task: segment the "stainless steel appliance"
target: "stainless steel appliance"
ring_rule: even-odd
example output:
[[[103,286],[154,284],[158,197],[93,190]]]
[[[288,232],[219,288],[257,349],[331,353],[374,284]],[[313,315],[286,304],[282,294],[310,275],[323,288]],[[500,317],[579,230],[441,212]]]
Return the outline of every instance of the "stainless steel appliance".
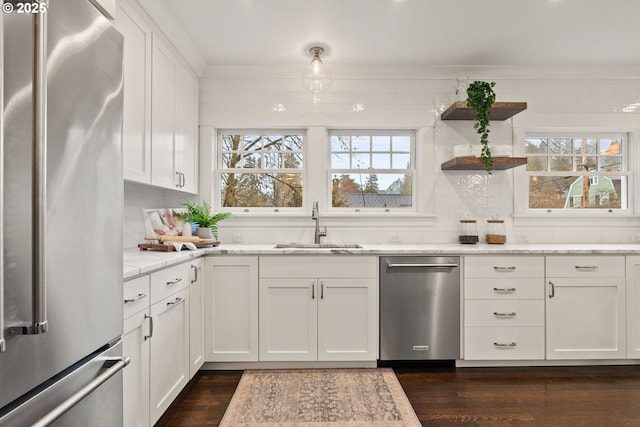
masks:
[[[449,360],[454,360],[460,358],[460,258],[453,256],[389,256],[380,258],[380,361]]]
[[[122,369],[126,362],[121,355],[122,313],[122,225],[123,191],[121,159],[122,131],[122,37],[88,0],[52,0],[43,7],[33,3],[4,0],[0,20],[0,47],[2,51],[2,109],[0,128],[2,151],[0,196],[2,261],[0,267],[0,426],[122,426]]]

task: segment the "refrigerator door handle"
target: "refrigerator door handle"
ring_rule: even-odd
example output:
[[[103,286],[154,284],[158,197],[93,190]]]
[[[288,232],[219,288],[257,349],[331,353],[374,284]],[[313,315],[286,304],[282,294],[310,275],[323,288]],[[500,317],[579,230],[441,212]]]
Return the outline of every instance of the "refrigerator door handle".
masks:
[[[46,116],[47,94],[46,84],[47,80],[46,66],[47,56],[46,29],[46,13],[34,14],[34,46],[33,97],[33,195],[32,203],[33,209],[33,255],[34,271],[32,295],[32,324],[25,326],[11,326],[7,328],[9,335],[34,335],[48,331],[46,295],[45,259],[46,243],[45,239],[46,231],[46,150],[47,120]]]
[[[129,357],[107,357],[103,365],[105,371],[83,387],[74,394],[51,411],[36,423],[31,427],[44,427],[48,426],[91,393],[130,363]]]

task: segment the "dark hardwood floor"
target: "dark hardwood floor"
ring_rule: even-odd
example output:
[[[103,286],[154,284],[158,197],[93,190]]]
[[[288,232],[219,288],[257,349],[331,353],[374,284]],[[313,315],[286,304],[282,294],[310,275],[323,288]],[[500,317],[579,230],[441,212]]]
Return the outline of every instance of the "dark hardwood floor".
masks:
[[[395,368],[396,374],[423,426],[591,426],[595,427],[640,426],[640,366],[602,366],[597,367],[473,368]],[[221,419],[241,376],[241,371],[203,371],[197,375],[156,425],[160,427],[217,426]]]

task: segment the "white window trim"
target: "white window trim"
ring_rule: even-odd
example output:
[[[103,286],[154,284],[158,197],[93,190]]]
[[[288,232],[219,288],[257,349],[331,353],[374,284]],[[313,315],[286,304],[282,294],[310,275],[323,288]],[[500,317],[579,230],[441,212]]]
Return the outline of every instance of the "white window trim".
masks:
[[[292,127],[267,129],[263,128],[246,128],[242,129],[232,128],[220,128],[215,130],[212,142],[213,146],[212,169],[212,176],[214,184],[211,197],[214,202],[212,204],[215,212],[231,212],[234,216],[241,215],[263,216],[268,217],[279,214],[301,216],[306,212],[306,194],[307,188],[306,184],[307,174],[307,130],[304,128]],[[220,136],[223,134],[250,134],[248,133],[263,134],[281,134],[285,135],[294,134],[300,134],[304,136],[304,141],[302,150],[303,156],[303,165],[301,170],[295,169],[280,169],[277,171],[286,173],[288,172],[301,173],[303,180],[303,202],[301,207],[223,207],[220,200],[222,184],[221,173],[233,170],[233,169],[220,168]],[[260,169],[256,168],[251,171],[257,173],[270,171],[272,169]]]
[[[523,141],[528,133],[575,133],[581,130],[583,134],[606,133],[628,133],[626,155],[627,169],[624,173],[628,176],[628,184],[630,189],[627,193],[627,209],[615,211],[611,211],[604,209],[583,210],[579,209],[566,210],[562,209],[534,210],[528,208],[528,175],[525,167],[514,168],[514,226],[542,226],[546,227],[565,226],[585,227],[599,225],[627,227],[640,224],[640,207],[637,203],[640,199],[640,174],[635,170],[640,167],[640,147],[636,146],[639,142],[640,129],[622,128],[591,128],[578,126],[570,128],[518,127],[514,129],[514,156],[526,157]],[[602,173],[602,175],[612,174],[616,176],[615,172]],[[576,171],[576,175],[585,174]]]
[[[290,127],[279,127],[273,131],[285,129],[300,131],[306,131],[304,151],[304,159],[305,165],[303,175],[304,184],[302,208],[280,208],[277,213],[274,208],[251,208],[246,213],[243,207],[233,211],[222,207],[219,196],[221,186],[220,177],[217,169],[219,147],[218,134],[239,129],[209,127],[201,136],[210,142],[206,145],[211,146],[210,161],[211,168],[202,168],[203,174],[200,180],[212,182],[211,188],[204,188],[212,201],[212,205],[215,211],[231,211],[235,216],[225,221],[230,226],[264,226],[285,228],[297,225],[306,225],[310,222],[311,208],[314,199],[318,200],[323,226],[336,227],[380,227],[400,224],[405,227],[432,227],[435,223],[436,217],[434,213],[435,178],[434,160],[432,156],[434,148],[433,126],[410,128],[387,127],[390,129],[415,130],[414,158],[417,177],[414,184],[418,190],[415,195],[415,209],[409,212],[398,209],[388,212],[382,210],[378,212],[332,211],[328,208],[331,203],[330,172],[328,160],[330,155],[328,132],[328,126],[311,126],[306,128]],[[247,127],[244,131],[254,129]],[[281,221],[285,217],[289,221]]]
[[[412,207],[333,207],[331,199],[331,191],[329,191],[329,198],[327,202],[328,214],[349,215],[374,215],[378,216],[387,214],[398,215],[414,214],[418,212],[418,203],[417,198],[420,172],[417,168],[417,147],[418,131],[413,129],[342,129],[331,128],[327,132],[327,144],[326,148],[327,164],[327,172],[326,185],[331,189],[331,181],[334,174],[348,173],[349,174],[360,173],[364,174],[385,173],[390,173],[401,174],[407,172],[411,172],[412,176]],[[408,169],[380,169],[364,170],[357,172],[353,169],[331,169],[331,159],[332,153],[330,140],[333,135],[341,135],[356,136],[360,135],[373,136],[406,135],[412,137],[412,143],[410,149],[412,168]]]

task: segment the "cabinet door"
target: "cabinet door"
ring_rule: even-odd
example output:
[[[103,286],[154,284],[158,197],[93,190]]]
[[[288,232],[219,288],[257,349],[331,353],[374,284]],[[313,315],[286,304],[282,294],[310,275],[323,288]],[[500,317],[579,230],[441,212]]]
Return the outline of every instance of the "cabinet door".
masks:
[[[260,321],[260,361],[317,361],[317,303],[320,291],[317,280],[313,279],[281,278],[283,279],[260,279],[260,307],[259,311]]]
[[[150,418],[153,425],[165,411],[187,383],[189,379],[189,312],[188,301],[189,289],[184,289],[150,306],[153,323],[153,334],[151,339],[150,376]]]
[[[627,358],[632,359],[636,359],[640,358],[640,256],[630,256],[626,258],[626,286],[627,316]]]
[[[548,359],[613,359],[626,357],[625,317],[625,278],[547,278],[546,324],[547,330],[546,342]]]
[[[378,356],[378,305],[376,280],[371,278],[354,278],[350,279],[319,279],[318,326],[318,360],[360,361],[365,360],[376,360]]]
[[[179,189],[186,192],[198,193],[198,101],[199,81],[183,64],[177,68],[176,81],[176,99],[175,110],[176,118],[175,141],[175,158]]]
[[[149,427],[149,359],[150,351],[148,311],[142,311],[124,320],[123,345],[123,356],[129,357],[130,363],[123,371],[123,411],[124,425],[130,427]]]
[[[176,82],[176,67],[173,55],[165,44],[154,34],[153,39],[152,98],[152,177],[151,181],[153,185],[167,188],[176,189],[178,182],[175,166],[175,110],[176,96],[175,92]]]
[[[120,2],[116,22],[116,26],[124,36],[124,69],[123,124],[123,169],[124,179],[151,184],[151,80],[151,31],[142,18],[123,2]]]
[[[191,273],[189,292],[189,304],[190,320],[189,324],[190,344],[190,377],[191,379],[204,363],[204,289],[203,285],[204,281],[203,275],[203,260],[200,258],[190,263]]]
[[[253,256],[249,257],[225,257],[206,258],[205,315],[205,358],[207,362],[235,361],[258,361],[258,258]]]

